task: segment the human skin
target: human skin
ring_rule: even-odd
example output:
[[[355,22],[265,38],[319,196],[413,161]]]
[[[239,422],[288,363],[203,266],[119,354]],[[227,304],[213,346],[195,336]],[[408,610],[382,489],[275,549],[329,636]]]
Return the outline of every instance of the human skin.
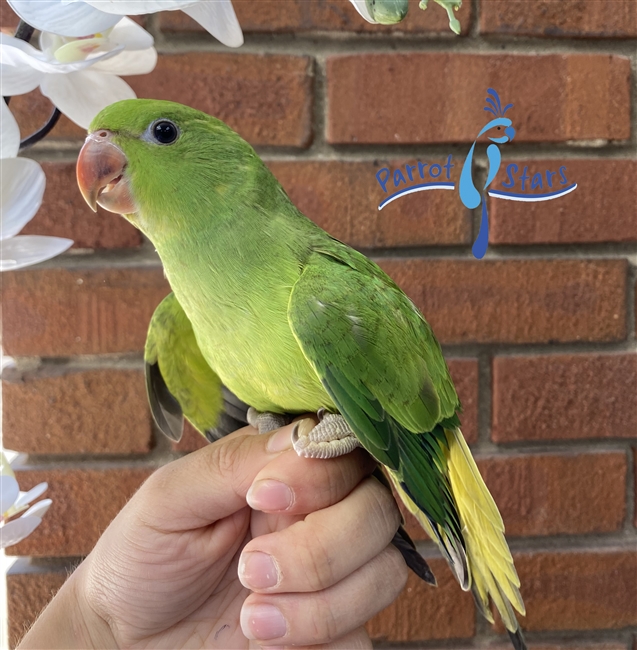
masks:
[[[264,436],[248,426],[217,442],[160,468],[150,477],[108,527],[88,557],[71,576],[22,641],[18,648],[243,648],[301,646],[324,648],[372,648],[363,624],[397,597],[406,582],[407,570],[399,552],[390,544],[401,520],[392,495],[371,475],[375,463],[360,449],[340,458],[322,460],[299,458],[291,446],[292,424]],[[315,421],[308,418],[297,423],[309,431]]]

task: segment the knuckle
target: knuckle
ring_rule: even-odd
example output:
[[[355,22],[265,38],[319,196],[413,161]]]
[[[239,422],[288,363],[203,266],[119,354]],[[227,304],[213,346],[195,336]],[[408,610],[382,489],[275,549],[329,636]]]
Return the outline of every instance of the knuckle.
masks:
[[[233,485],[241,491],[248,489],[249,485],[236,485],[237,478],[245,475],[242,470],[249,456],[248,436],[241,436],[236,438],[221,440],[199,451],[203,453],[201,457],[204,467],[204,471],[211,475],[217,476],[220,481],[229,485]]]
[[[305,585],[308,591],[321,591],[331,586],[333,579],[333,574],[329,552],[321,541],[320,535],[306,525],[304,539],[300,546],[303,550],[300,564],[303,568]]]
[[[317,598],[316,604],[311,619],[313,635],[316,642],[325,643],[337,639],[341,634],[340,627],[334,611],[326,595]]]

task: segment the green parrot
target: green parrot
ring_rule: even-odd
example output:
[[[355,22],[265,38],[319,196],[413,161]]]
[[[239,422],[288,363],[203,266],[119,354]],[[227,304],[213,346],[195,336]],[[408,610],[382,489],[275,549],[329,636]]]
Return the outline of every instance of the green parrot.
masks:
[[[389,25],[400,22],[406,17],[408,10],[409,0],[350,0],[361,16],[370,23]]]
[[[402,21],[407,16],[409,5],[409,0],[350,0],[360,15],[369,22],[378,24],[389,25],[395,24]],[[462,4],[462,0],[433,0],[438,4],[444,8],[448,15],[450,28],[455,34],[460,34],[461,26],[453,12],[459,10]],[[420,0],[419,7],[423,10],[427,10],[428,0]]]
[[[123,215],[154,243],[173,291],[159,306],[151,322],[145,354],[151,408],[160,428],[172,438],[180,437],[182,412],[210,440],[223,433],[218,428],[223,416],[239,418],[241,402],[249,406],[246,418],[263,432],[287,422],[286,415],[318,412],[320,423],[306,435],[292,434],[296,452],[305,457],[329,458],[362,446],[382,465],[401,499],[441,550],[463,590],[472,590],[479,610],[492,623],[491,601],[497,609],[517,650],[527,648],[513,609],[524,614],[520,583],[505,539],[502,518],[480,475],[458,425],[460,404],[439,345],[424,317],[404,293],[374,262],[326,233],[296,209],[279,183],[247,142],[220,120],[180,104],[155,100],[125,100],[106,107],[94,120],[77,162],[78,185],[88,203]],[[433,583],[424,568],[420,576]],[[414,546],[404,536],[402,546]]]

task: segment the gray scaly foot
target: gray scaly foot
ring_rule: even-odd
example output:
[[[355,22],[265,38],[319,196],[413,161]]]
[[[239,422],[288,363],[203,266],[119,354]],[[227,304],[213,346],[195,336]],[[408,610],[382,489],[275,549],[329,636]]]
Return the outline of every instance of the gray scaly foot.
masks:
[[[293,432],[293,447],[298,455],[308,458],[328,459],[347,454],[357,447],[361,446],[355,435],[343,417],[339,414],[328,413],[321,408],[317,414],[320,420],[319,424],[307,433],[301,433],[297,426]]]
[[[260,434],[264,434],[284,426],[290,423],[291,418],[285,415],[268,412],[260,412],[252,407],[249,407],[247,413],[247,419],[249,424],[258,430]]]

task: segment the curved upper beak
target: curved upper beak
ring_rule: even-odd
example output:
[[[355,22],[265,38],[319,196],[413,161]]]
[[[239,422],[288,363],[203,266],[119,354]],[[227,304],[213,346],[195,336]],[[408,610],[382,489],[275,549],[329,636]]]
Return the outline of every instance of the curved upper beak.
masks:
[[[112,142],[113,134],[108,130],[100,129],[88,136],[79,154],[76,170],[79,188],[84,198],[93,211],[97,211],[98,204],[110,211],[125,214],[135,212],[135,206],[131,196],[128,181],[123,177],[128,161],[122,150]]]

